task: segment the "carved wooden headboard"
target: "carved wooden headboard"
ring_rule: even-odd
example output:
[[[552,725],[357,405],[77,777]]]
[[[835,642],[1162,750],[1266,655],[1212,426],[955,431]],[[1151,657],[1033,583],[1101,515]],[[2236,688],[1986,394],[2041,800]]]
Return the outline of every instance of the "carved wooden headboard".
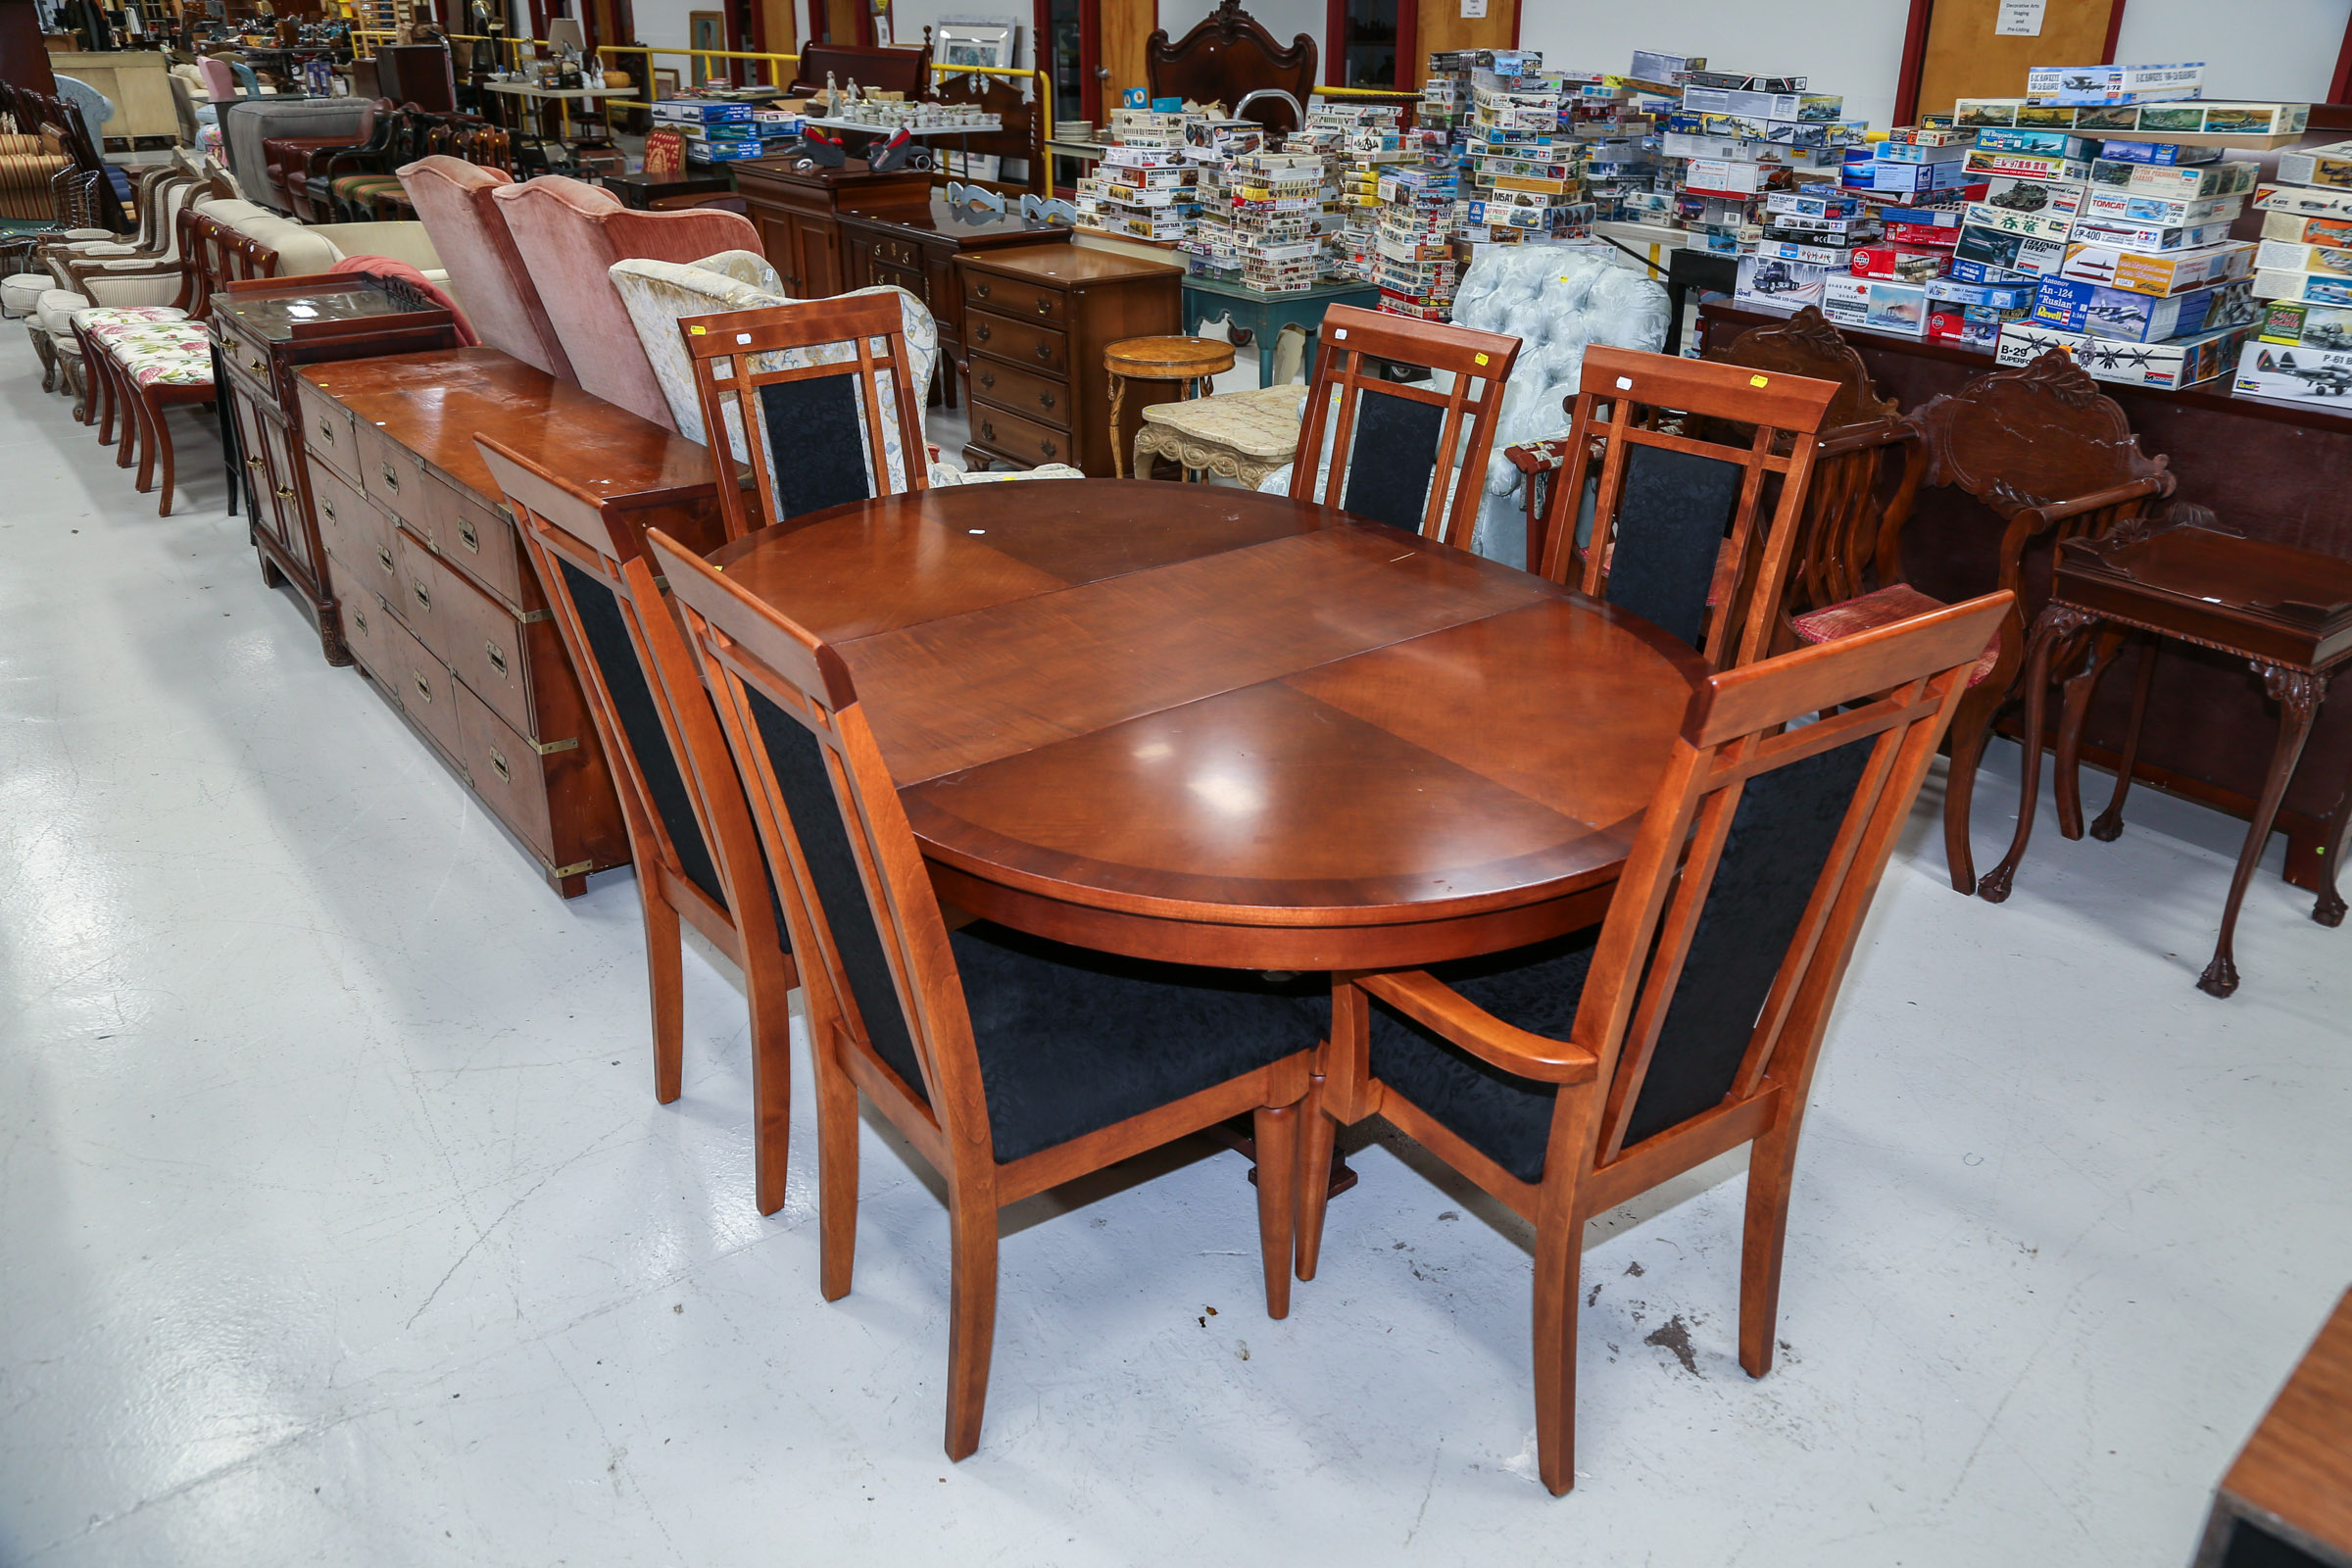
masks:
[[[1305,104],[1314,86],[1318,57],[1315,39],[1302,31],[1286,49],[1235,0],[1223,0],[1217,9],[1174,44],[1165,29],[1154,29],[1146,44],[1147,87],[1152,98],[1178,97],[1203,103],[1222,102],[1229,113],[1246,93],[1260,88],[1282,88]],[[1248,117],[1275,131],[1295,128],[1296,122],[1287,105],[1273,98],[1253,104]]]

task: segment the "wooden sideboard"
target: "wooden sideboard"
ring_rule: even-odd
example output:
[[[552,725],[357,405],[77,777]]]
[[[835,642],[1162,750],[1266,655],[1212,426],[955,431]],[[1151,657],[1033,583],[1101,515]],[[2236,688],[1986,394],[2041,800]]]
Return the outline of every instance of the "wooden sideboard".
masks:
[[[2220,1485],[2195,1563],[2205,1568],[2352,1568],[2352,1293],[2342,1298]]]
[[[349,663],[312,498],[308,466],[296,459],[302,448],[299,371],[304,366],[455,347],[459,341],[452,315],[403,286],[345,275],[224,282],[213,296],[212,328],[230,423],[234,461],[248,504],[249,536],[260,557],[265,583],[291,582],[310,609],[328,663]]]
[[[466,348],[310,368],[298,385],[306,466],[318,531],[338,591],[343,638],[354,661],[524,848],[562,896],[577,896],[590,872],[626,863],[629,850],[617,799],[580,689],[545,598],[472,438],[488,432],[533,461],[564,470],[591,464],[610,500],[697,550],[713,550],[723,537],[707,449],[490,348]]]
[[[2169,457],[2180,500],[2210,507],[2224,529],[2352,559],[2352,413],[2235,396],[2224,378],[2178,390],[2100,384],[2124,411],[2145,453]],[[2244,661],[2169,639],[2162,641],[2134,778],[2250,819],[2276,739],[2277,712]],[[1991,515],[1953,491],[1928,490],[1905,532],[1902,554],[1911,582],[1935,597],[1952,602],[1990,589],[1999,531]],[[2323,705],[2277,823],[2288,836],[2286,877],[2298,887],[2315,888],[2326,820],[2352,766],[2352,673],[2338,677]],[[1878,386],[1907,412],[1996,368],[1991,356],[1889,334],[1841,327]],[[2143,642],[2134,642],[2104,678],[2084,728],[2084,757],[2111,768],[2119,760]],[[1709,302],[1700,311],[1701,343],[1713,352],[1749,327],[1785,318],[1781,315]],[[2049,550],[2028,557],[2028,585],[2036,592],[2049,581]]]
[[[941,385],[946,406],[955,407],[956,377],[968,369],[962,272],[953,264],[957,254],[978,254],[1010,246],[1069,241],[1072,230],[984,212],[974,219],[936,195],[919,208],[843,209],[837,219],[845,260],[844,290],[895,284],[921,298],[934,317],[944,359]]]
[[[999,459],[1023,468],[1055,462],[1073,465],[1095,478],[1113,474],[1104,348],[1122,339],[1179,333],[1183,267],[1072,244],[1024,246],[956,256],[954,264],[963,273],[964,338],[969,361],[971,440],[964,457],[975,467]],[[1130,447],[1143,405],[1175,396],[1171,383],[1136,382],[1124,401],[1120,450]]]
[[[876,174],[856,162],[840,170],[798,171],[785,159],[742,161],[731,166],[738,193],[744,198],[767,261],[777,270],[787,294],[799,300],[825,298],[844,293],[846,276],[839,217],[845,206],[870,212],[895,208],[920,211],[929,203],[932,179],[927,170]]]

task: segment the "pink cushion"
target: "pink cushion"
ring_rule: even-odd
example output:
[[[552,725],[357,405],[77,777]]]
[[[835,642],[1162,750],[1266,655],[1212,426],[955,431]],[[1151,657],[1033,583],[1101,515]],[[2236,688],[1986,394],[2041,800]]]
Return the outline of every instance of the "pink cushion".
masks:
[[[466,302],[466,317],[482,342],[566,381],[578,380],[506,222],[505,210],[491,199],[494,190],[513,184],[508,173],[436,154],[402,168],[398,174],[458,295]]]
[[[746,218],[717,208],[655,213],[628,210],[609,191],[562,176],[547,176],[491,191],[581,387],[667,428],[675,428],[666,402],[609,270],[617,261],[637,258],[686,264],[730,248],[760,252],[759,234]],[[471,299],[462,279],[458,291]]]
[[[208,96],[215,106],[224,106],[237,100],[238,90],[233,73],[226,62],[206,55],[197,62],[205,80]]]
[[[1809,645],[1826,643],[1946,608],[1945,604],[1907,585],[1900,583],[1793,617],[1790,625],[1799,640]],[[1969,674],[1968,685],[1974,688],[1989,676],[1998,662],[2001,643],[1996,633]]]

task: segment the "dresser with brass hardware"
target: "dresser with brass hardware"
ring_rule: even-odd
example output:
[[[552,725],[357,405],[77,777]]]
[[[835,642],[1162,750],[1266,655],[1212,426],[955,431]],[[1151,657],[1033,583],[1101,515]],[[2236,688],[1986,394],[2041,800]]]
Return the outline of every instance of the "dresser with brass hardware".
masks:
[[[977,468],[995,459],[1025,468],[1049,463],[1072,464],[1091,476],[1108,477],[1113,472],[1103,354],[1108,344],[1132,337],[1176,334],[1184,268],[1080,244],[1042,244],[957,255],[955,265],[962,276],[963,338],[969,356],[970,440],[964,458]],[[1141,382],[1126,400],[1121,443],[1131,444],[1143,405],[1175,395]]]
[[[269,586],[291,582],[313,614],[328,663],[349,663],[302,465],[296,374],[302,366],[457,346],[458,336],[452,315],[399,282],[341,275],[227,283],[214,296],[212,326],[225,410],[224,442],[247,503],[249,532]]]
[[[340,606],[342,636],[353,660],[514,836],[564,897],[583,892],[586,875],[629,859],[620,807],[574,671],[533,570],[473,440],[490,434],[540,464],[590,477],[609,500],[699,551],[716,548],[722,533],[707,449],[490,348],[469,348],[314,367],[298,382],[302,444],[316,528]]]
[[[777,270],[787,296],[797,300],[826,298],[844,292],[845,264],[840,217],[846,207],[919,209],[930,198],[931,174],[916,169],[876,174],[855,160],[843,169],[798,170],[789,159],[741,160],[728,166],[767,261]]]
[[[922,300],[935,318],[942,355],[940,381],[945,406],[955,408],[957,378],[968,370],[969,350],[961,271],[954,265],[956,256],[1016,246],[1069,241],[1073,230],[949,203],[935,194],[922,205],[845,209],[837,215],[845,261],[844,291],[877,285],[899,285]]]

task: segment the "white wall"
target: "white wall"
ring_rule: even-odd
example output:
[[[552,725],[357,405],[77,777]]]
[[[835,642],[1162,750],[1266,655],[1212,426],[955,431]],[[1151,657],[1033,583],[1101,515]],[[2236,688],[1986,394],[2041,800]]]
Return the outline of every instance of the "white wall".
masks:
[[[2324,100],[2352,11],[2351,0],[2128,0],[2118,42],[2118,62],[2166,63],[2199,60],[2207,63],[2205,97],[2298,102]]]

